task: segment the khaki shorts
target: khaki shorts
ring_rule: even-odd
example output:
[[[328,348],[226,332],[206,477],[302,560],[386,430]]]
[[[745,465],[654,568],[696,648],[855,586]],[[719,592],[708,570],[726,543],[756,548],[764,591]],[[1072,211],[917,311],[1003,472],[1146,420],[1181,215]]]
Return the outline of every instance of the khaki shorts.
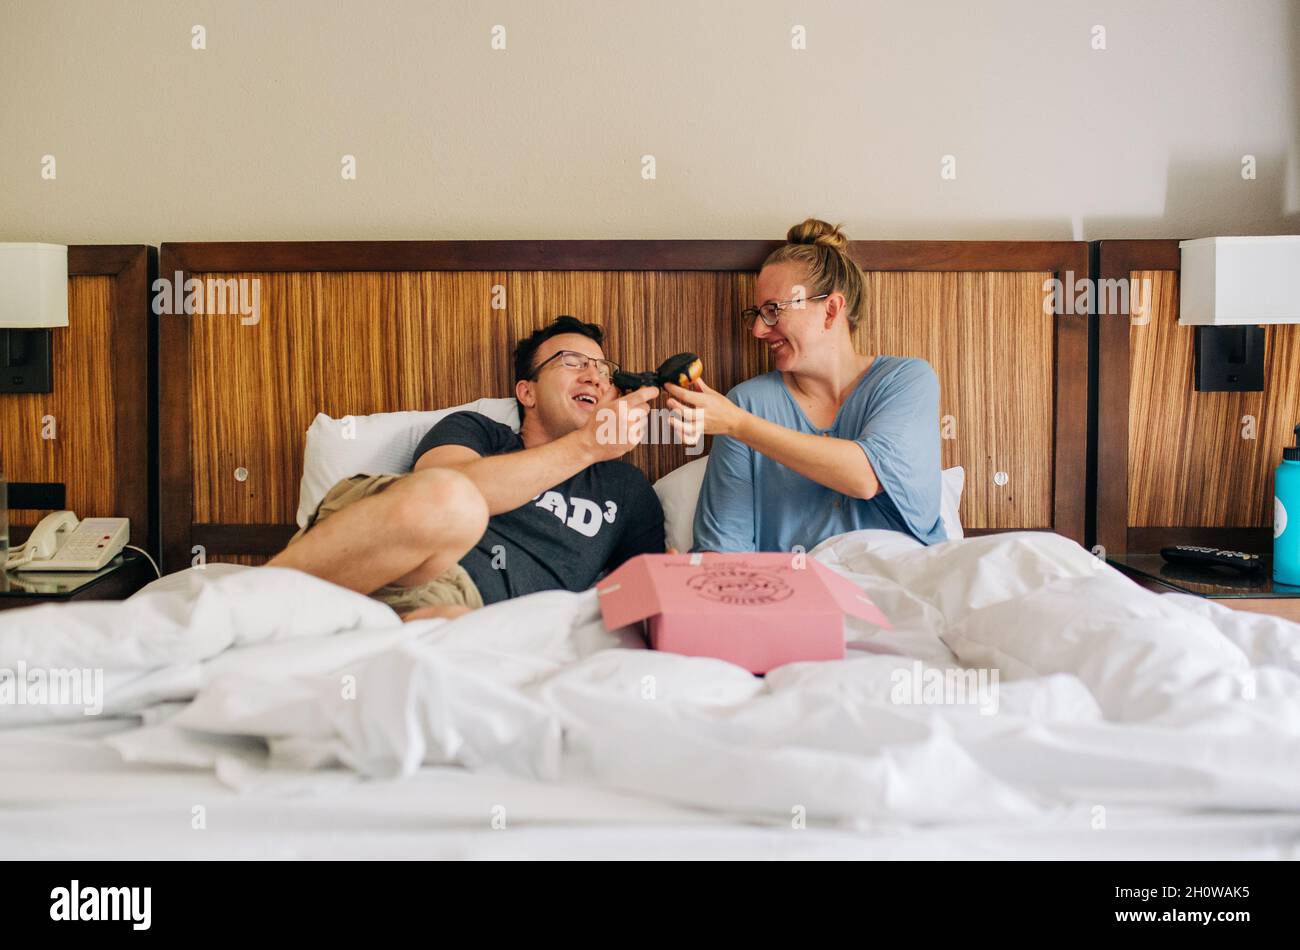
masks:
[[[371,597],[389,605],[401,615],[422,607],[456,605],[476,609],[484,605],[481,595],[469,574],[458,564],[454,564],[435,579],[415,587],[384,586],[371,593]],[[294,543],[313,527],[333,514],[364,498],[382,491],[405,476],[399,475],[354,475],[335,484],[326,494],[306,525],[296,533],[289,543]]]

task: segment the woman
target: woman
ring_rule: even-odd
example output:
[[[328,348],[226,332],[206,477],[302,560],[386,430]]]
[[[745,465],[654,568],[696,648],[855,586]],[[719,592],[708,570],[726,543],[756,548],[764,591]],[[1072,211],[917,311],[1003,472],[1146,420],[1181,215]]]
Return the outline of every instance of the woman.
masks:
[[[789,230],[788,243],[767,257],[756,283],[757,306],[743,312],[754,337],[770,349],[777,370],[741,383],[724,396],[698,380],[695,390],[667,384],[668,406],[683,415],[673,422],[688,440],[704,434],[716,434],[693,526],[696,551],[792,551],[797,545],[807,550],[831,536],[855,529],[882,528],[903,532],[928,545],[946,539],[940,517],[941,482],[937,375],[926,360],[856,353],[852,335],[864,306],[864,275],[848,256],[846,235],[824,221],[809,219]]]

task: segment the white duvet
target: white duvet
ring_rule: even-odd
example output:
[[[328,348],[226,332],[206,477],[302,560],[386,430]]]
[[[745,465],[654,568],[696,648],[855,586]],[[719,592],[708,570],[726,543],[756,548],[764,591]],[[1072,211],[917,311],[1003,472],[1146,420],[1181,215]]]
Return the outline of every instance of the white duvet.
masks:
[[[750,819],[936,823],[1001,819],[1063,807],[1122,805],[1300,811],[1300,626],[1189,597],[1146,593],[1069,540],[1046,533],[1001,534],[925,547],[890,532],[860,531],[825,542],[813,554],[860,585],[893,621],[892,632],[848,621],[849,658],[843,662],[791,664],[759,679],[728,663],[649,651],[634,630],[604,631],[594,593],[547,592],[489,607],[455,621],[403,624],[382,604],[295,571],[215,565],[170,576],[125,602],[47,606],[0,614],[0,669],[101,669],[104,715],[139,715],[143,725],[105,739],[129,760],[207,768],[238,785],[250,759],[296,769],[344,765],[374,778],[406,776],[431,763],[591,784]],[[990,704],[900,701],[899,683],[961,667],[998,673]],[[0,727],[84,716],[77,705],[0,705]]]

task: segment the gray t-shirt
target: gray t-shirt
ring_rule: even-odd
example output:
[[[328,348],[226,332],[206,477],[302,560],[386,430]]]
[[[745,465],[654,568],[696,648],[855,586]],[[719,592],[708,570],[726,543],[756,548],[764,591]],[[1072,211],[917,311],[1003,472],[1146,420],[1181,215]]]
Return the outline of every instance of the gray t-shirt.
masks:
[[[460,562],[476,584],[486,604],[539,591],[557,589],[583,591],[603,574],[638,554],[665,552],[664,512],[656,494],[641,470],[623,460],[596,463],[514,510],[491,516],[485,534]],[[511,428],[474,412],[456,412],[442,419],[421,439],[411,464],[431,449],[443,445],[464,445],[483,457],[523,450],[523,441]]]

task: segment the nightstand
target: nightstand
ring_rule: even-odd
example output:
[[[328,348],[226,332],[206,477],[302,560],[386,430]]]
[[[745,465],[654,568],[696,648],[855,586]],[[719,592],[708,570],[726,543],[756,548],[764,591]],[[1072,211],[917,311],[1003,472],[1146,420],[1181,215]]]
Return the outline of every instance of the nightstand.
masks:
[[[1273,582],[1271,554],[1262,554],[1263,569],[1254,575],[1242,574],[1233,570],[1210,567],[1193,567],[1166,562],[1159,554],[1128,554],[1108,557],[1107,561],[1143,587],[1158,592],[1176,591],[1205,597],[1231,608],[1273,615],[1291,621],[1300,622],[1300,588]]]
[[[0,572],[0,610],[52,603],[94,600],[120,600],[130,596],[155,578],[153,569],[145,557],[134,550],[125,550],[98,572]]]

